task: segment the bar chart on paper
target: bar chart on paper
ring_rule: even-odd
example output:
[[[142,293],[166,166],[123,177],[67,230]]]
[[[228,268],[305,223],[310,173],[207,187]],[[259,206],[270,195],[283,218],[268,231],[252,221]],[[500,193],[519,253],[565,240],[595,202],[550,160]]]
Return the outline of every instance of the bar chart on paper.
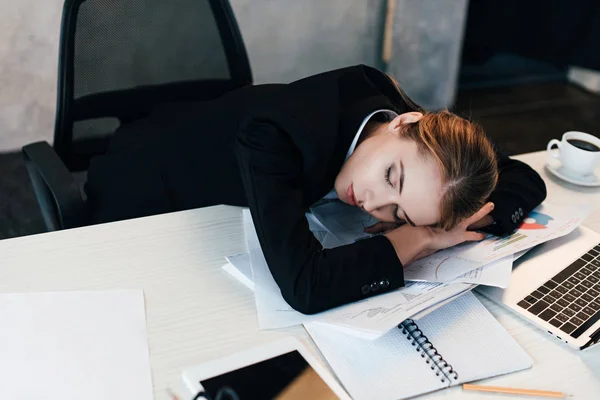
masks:
[[[527,238],[527,236],[520,232],[516,232],[516,233],[505,238],[495,240],[492,244],[493,248],[493,251],[497,251],[505,247]]]

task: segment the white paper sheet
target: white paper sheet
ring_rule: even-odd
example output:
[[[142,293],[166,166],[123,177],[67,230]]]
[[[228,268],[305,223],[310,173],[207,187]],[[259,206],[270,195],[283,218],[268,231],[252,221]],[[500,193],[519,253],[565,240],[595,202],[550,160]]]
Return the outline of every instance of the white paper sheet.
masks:
[[[514,254],[513,255],[513,262],[517,260],[526,254],[532,248],[524,250],[518,252]]]
[[[312,320],[315,316],[305,315],[296,311],[285,301],[277,284],[271,274],[261,249],[249,210],[245,209],[243,213],[244,228],[252,271],[252,276],[255,287],[255,302],[257,310],[259,329],[273,329],[287,327],[301,324],[308,321]]]
[[[473,285],[461,283],[448,284],[444,283],[414,282],[407,282],[405,287],[393,292],[369,298],[334,310],[315,319],[313,323],[326,325],[344,333],[370,340],[375,340],[394,328],[404,320],[417,314],[426,315],[423,312],[451,297],[456,297],[472,289]]]
[[[513,261],[513,256],[508,256],[468,272],[452,280],[451,282],[458,282],[467,283],[490,286],[494,286],[502,288],[507,288],[510,282],[510,278],[512,273]]]
[[[473,289],[478,285],[471,285],[465,292],[461,292],[440,302],[435,305],[428,308],[410,317],[410,319],[415,320],[420,320],[434,311],[448,304],[464,294],[468,291]]]
[[[139,290],[117,290],[109,291],[0,294],[0,399],[89,400],[153,400],[153,392],[149,360],[143,292]]]
[[[237,280],[253,291],[255,291],[255,286],[253,281],[251,264],[250,257],[248,253],[243,253],[232,256],[225,257],[228,263],[222,266],[221,268],[228,273]]]
[[[448,249],[444,250],[412,263],[405,268],[405,279],[412,280],[423,280],[432,282],[449,281],[472,270],[527,249],[539,244],[565,235],[571,232],[580,225],[590,212],[590,206],[585,205],[563,206],[556,206],[544,204],[534,210],[514,234],[501,238],[490,236],[479,243],[467,243]]]
[[[513,265],[513,256],[509,256],[477,268],[463,274],[455,278],[448,280],[448,282],[455,283],[467,283],[481,285],[494,286],[504,288],[508,287]],[[415,281],[426,282],[425,280],[413,280]]]

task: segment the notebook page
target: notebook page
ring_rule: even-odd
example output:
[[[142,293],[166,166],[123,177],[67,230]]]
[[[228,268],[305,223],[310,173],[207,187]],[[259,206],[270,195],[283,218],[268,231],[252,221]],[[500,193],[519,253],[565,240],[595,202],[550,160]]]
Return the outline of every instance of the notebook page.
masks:
[[[532,367],[533,361],[505,330],[472,293],[467,293],[435,312],[418,321],[417,325],[447,362],[451,365],[458,375],[458,379],[452,382],[453,385],[512,372]]]
[[[375,340],[366,340],[348,335],[319,324],[306,323],[305,327],[334,372],[354,400],[371,400],[400,399],[436,390],[446,386],[434,372],[406,338],[399,329],[394,329]]]

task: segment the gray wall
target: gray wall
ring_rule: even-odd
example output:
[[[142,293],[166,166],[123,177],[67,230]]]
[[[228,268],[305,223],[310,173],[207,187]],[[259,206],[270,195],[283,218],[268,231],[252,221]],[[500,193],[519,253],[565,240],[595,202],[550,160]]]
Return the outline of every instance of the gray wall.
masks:
[[[466,25],[467,0],[442,1],[438,0],[398,0],[394,28],[394,54],[388,65],[388,72],[395,76],[408,95],[425,108],[436,109],[448,107],[452,104],[455,96],[464,26]]]
[[[57,49],[62,0],[0,0],[0,151],[16,149],[26,143],[38,140],[50,140],[52,136],[56,95]]]
[[[237,17],[248,51],[256,83],[273,82],[286,82],[326,70],[359,63],[380,66],[381,35],[385,0],[230,0]],[[16,149],[27,143],[38,140],[51,140],[54,120],[59,26],[63,0],[0,0],[0,116],[0,151]],[[441,1],[437,0],[398,0],[394,33],[394,55],[389,64],[389,70],[401,83],[409,95],[426,107],[445,107],[453,98],[466,0]]]
[[[235,12],[246,44],[254,74],[256,83],[275,82],[287,82],[320,72],[355,64],[362,63],[376,66],[379,61],[381,29],[385,0],[230,0]]]

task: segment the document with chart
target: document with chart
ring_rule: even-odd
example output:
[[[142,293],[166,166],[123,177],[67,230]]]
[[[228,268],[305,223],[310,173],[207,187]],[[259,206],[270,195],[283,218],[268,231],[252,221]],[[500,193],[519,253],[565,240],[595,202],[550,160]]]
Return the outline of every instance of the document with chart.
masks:
[[[591,207],[587,205],[579,205],[559,206],[543,204],[531,212],[528,216],[513,234],[502,238],[491,236],[478,243],[467,243],[448,249],[439,252],[410,264],[405,270],[405,280],[420,280],[434,282],[442,282],[451,281],[463,274],[542,243],[568,234],[578,227],[589,214]]]

